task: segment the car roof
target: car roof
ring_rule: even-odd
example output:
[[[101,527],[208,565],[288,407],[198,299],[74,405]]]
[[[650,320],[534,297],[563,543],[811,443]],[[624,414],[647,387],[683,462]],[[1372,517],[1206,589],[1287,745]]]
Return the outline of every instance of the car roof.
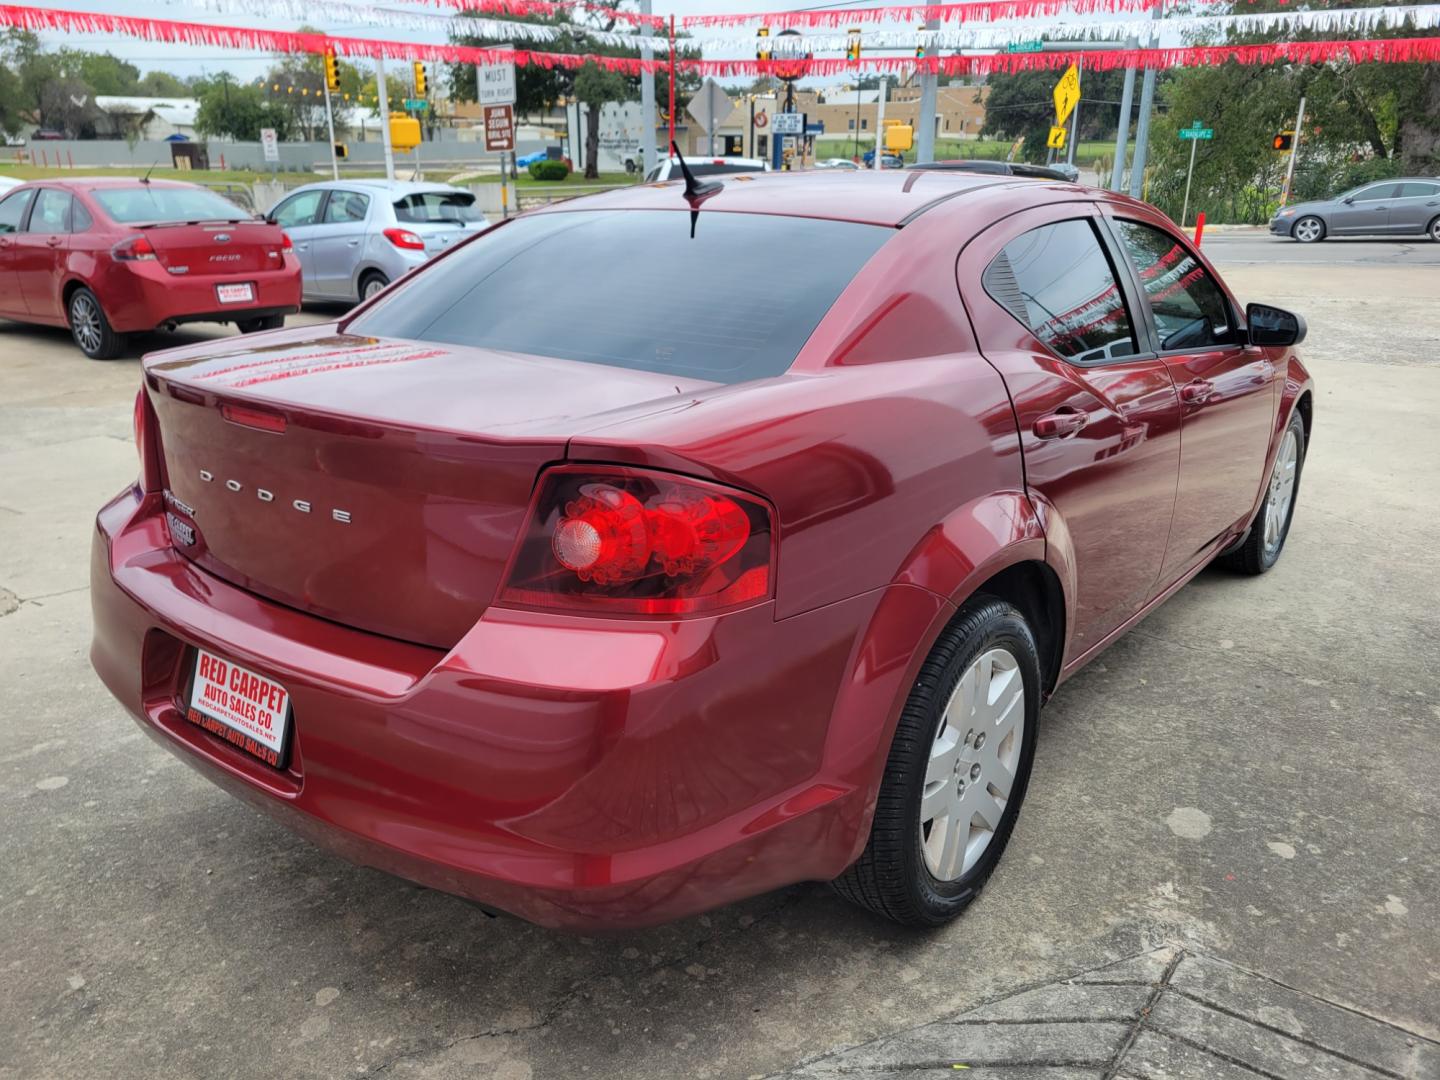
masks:
[[[180,189],[197,189],[210,190],[202,185],[181,181],[159,178],[144,181],[139,176],[80,176],[78,177],[57,177],[28,180],[27,183],[91,190],[97,189],[137,187],[143,183],[150,187]]]
[[[985,188],[1000,188],[1037,195],[1046,191],[1100,193],[1061,181],[1042,181],[960,171],[888,170],[816,170],[800,172],[740,173],[723,177],[707,176],[706,181],[721,180],[722,188],[699,203],[703,210],[831,219],[896,227],[933,205]],[[687,209],[682,180],[672,180],[660,183],[647,183],[552,205],[533,212],[552,213],[610,209]],[[1026,200],[1037,204],[1047,200],[1035,198]]]

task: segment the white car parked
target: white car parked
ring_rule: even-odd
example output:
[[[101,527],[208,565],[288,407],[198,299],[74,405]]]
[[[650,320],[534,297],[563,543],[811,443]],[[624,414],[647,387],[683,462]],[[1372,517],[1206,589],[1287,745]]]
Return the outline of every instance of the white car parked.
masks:
[[[769,164],[760,159],[736,157],[688,158],[684,160],[695,177],[740,173],[752,173],[769,171]],[[672,156],[661,162],[646,175],[646,182],[662,182],[680,176],[680,160]]]

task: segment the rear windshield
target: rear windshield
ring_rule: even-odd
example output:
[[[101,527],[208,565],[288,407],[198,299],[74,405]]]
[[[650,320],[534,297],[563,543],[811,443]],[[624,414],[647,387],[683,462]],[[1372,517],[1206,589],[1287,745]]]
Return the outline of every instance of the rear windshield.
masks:
[[[884,227],[828,220],[717,212],[697,214],[693,239],[691,213],[681,210],[560,212],[523,217],[489,231],[446,258],[438,272],[425,272],[348,327],[352,333],[488,348],[732,383],[785,372],[812,331],[857,271],[895,231]]]
[[[233,221],[250,219],[251,214],[213,192],[197,188],[175,188],[145,185],[136,187],[95,189],[91,193],[110,218],[119,224],[224,220]]]
[[[449,192],[438,191],[414,193],[406,196],[393,203],[397,221],[414,224],[452,222],[478,222],[484,220],[483,214],[476,208],[474,195],[464,192]]]

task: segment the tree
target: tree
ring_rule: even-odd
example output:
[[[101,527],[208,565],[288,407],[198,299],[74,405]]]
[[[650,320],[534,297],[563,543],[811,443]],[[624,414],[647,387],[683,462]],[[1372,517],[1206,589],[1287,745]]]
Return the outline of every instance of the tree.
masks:
[[[290,118],[283,109],[275,107],[261,88],[253,84],[237,84],[227,72],[217,77],[199,81],[194,88],[199,104],[195,127],[201,135],[226,137],[239,141],[259,141],[261,128],[274,128],[281,140],[290,136]]]
[[[1043,162],[1047,155],[1046,143],[1049,129],[1055,122],[1053,91],[1061,73],[1057,71],[1026,71],[1012,74],[996,73],[989,77],[990,93],[985,103],[985,124],[981,135],[1005,139],[1026,136],[1021,155],[1028,161]],[[1113,138],[1118,126],[1118,104],[1123,82],[1123,71],[1090,72],[1082,72],[1082,98],[1079,107],[1079,128],[1077,137],[1080,141]]]
[[[139,69],[134,65],[119,59],[109,53],[95,53],[66,48],[58,52],[58,68],[69,77],[80,80],[88,86],[92,94],[109,96],[128,95],[134,93],[139,81]]]
[[[20,77],[7,65],[0,61],[0,131],[7,135],[19,133],[24,120],[18,105],[20,96]]]
[[[588,106],[585,141],[585,158],[584,175],[586,179],[598,179],[598,153],[601,110],[605,103],[623,100],[629,93],[625,78],[620,74],[607,70],[592,61],[587,63],[575,74],[574,87],[577,98]]]
[[[163,98],[182,98],[191,96],[193,89],[192,85],[167,72],[160,70],[155,70],[146,73],[139,81],[134,92],[139,95]]]

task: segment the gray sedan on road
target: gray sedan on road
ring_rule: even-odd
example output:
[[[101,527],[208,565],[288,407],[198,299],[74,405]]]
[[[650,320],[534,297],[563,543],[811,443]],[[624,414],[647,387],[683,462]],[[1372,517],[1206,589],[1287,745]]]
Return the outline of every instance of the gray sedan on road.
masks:
[[[306,300],[364,300],[412,269],[483,228],[488,224],[469,191],[441,184],[374,180],[343,180],[306,185],[290,193],[266,215],[285,230],[302,265],[303,293]]]
[[[1301,243],[1313,243],[1329,237],[1372,235],[1384,236],[1427,235],[1440,242],[1440,178],[1400,178],[1362,185],[1332,199],[1299,203],[1280,210],[1270,222],[1270,231],[1276,235],[1292,237]]]

